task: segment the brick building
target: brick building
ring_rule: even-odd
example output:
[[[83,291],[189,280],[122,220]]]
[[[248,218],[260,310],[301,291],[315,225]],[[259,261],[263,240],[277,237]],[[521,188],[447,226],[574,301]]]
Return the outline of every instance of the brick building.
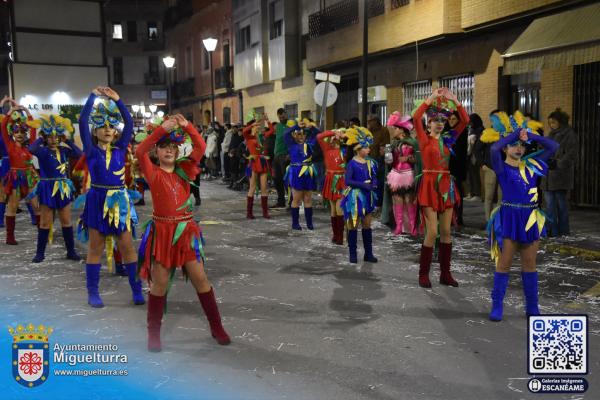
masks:
[[[238,94],[233,88],[233,81],[231,17],[231,0],[218,1],[202,0],[171,0],[165,16],[164,25],[167,36],[167,49],[176,60],[173,73],[172,98],[173,111],[182,113],[198,124],[208,125],[213,115],[221,123],[237,122],[241,120]],[[206,50],[202,41],[210,37],[217,39],[217,46],[213,54],[214,83],[215,97],[215,110],[212,111],[210,54]]]

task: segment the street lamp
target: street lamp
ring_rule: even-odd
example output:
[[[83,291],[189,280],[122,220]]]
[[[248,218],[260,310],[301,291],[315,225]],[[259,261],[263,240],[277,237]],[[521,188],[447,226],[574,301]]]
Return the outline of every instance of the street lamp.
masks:
[[[132,108],[133,113],[136,114],[138,113],[139,109],[139,105],[135,104],[131,106]]]
[[[217,46],[218,40],[214,38],[208,38],[203,40],[204,47],[209,53],[209,59],[211,78],[211,110],[213,122],[215,119],[215,105],[214,100],[215,96],[214,89],[214,82],[213,59],[213,54]]]
[[[157,110],[157,105],[153,104],[151,104],[150,106],[149,104],[149,109],[152,114],[154,114]]]
[[[175,58],[171,56],[167,56],[163,58],[163,61],[164,65],[167,69],[167,95],[168,111],[170,114],[171,110],[171,74],[170,69],[171,71],[175,64]]]

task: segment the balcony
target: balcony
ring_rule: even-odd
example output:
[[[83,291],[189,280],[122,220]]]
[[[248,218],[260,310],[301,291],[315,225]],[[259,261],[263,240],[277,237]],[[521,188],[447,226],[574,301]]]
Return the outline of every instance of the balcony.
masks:
[[[165,43],[164,39],[157,39],[153,40],[145,39],[143,42],[142,47],[143,45],[143,51],[164,51],[165,49]]]
[[[309,35],[311,39],[336,31],[348,26],[359,23],[359,0],[343,0],[324,8],[319,12],[309,15]],[[384,14],[385,10],[385,4],[384,0],[368,0],[368,14],[369,18]]]
[[[188,19],[193,13],[192,1],[188,0],[178,0],[175,6],[169,7],[166,11],[164,17],[163,24],[163,28],[165,31],[171,29],[180,23],[181,23]]]
[[[219,68],[214,71],[215,75],[214,77],[215,81],[215,89],[229,89],[233,88],[233,82],[232,78],[233,74],[233,66],[225,66],[220,68]]]
[[[195,78],[189,78],[182,81],[177,82],[172,86],[172,90],[173,100],[179,100],[184,98],[193,97],[195,96]]]
[[[145,85],[162,85],[166,84],[164,79],[160,74],[156,73],[145,73],[144,76],[144,81]]]

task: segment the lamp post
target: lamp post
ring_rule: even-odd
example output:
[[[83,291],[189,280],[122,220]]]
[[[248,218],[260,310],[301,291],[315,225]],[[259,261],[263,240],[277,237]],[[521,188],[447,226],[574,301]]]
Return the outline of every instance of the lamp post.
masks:
[[[212,117],[211,126],[215,119],[215,102],[214,81],[213,58],[213,54],[217,46],[218,40],[214,38],[208,38],[203,40],[203,43],[205,48],[209,54],[209,59],[211,79],[211,111]]]
[[[171,112],[171,100],[172,96],[171,91],[171,72],[170,72],[174,66],[175,62],[175,58],[171,56],[167,56],[163,58],[163,63],[167,70],[167,103],[169,115]]]

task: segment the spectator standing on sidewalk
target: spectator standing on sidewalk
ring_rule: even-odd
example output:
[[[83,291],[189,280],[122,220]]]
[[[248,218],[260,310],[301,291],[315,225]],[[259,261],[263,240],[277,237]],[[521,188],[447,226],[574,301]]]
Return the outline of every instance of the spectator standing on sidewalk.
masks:
[[[229,167],[230,165],[231,181],[230,188],[234,187],[235,182],[237,182],[240,177],[242,169],[241,162],[241,155],[242,151],[239,149],[243,146],[244,140],[241,129],[240,128],[240,124],[236,124],[233,128],[233,132],[229,146],[228,155],[227,153]]]
[[[463,200],[471,201],[480,200],[481,192],[481,185],[480,170],[482,165],[475,152],[475,146],[481,135],[484,129],[483,122],[481,118],[478,114],[474,113],[470,115],[470,121],[468,135],[468,144],[467,151],[468,161],[467,178],[469,190],[468,196]]]
[[[234,131],[230,123],[225,125],[227,130],[221,144],[220,158],[221,162],[221,173],[224,181],[230,178],[230,171],[228,159],[227,155],[229,151],[229,148]]]
[[[384,127],[381,122],[380,117],[376,115],[370,115],[367,123],[367,127],[373,136],[373,142],[370,148],[370,157],[377,162],[377,178],[378,182],[385,182],[385,164],[384,160],[385,150],[385,145],[390,143],[390,135],[387,127]],[[384,184],[380,184],[377,188],[377,206],[381,207],[383,200],[383,196]]]
[[[207,131],[207,135],[206,144],[207,145],[205,154],[206,160],[206,165],[209,171],[209,179],[216,177],[218,173],[217,171],[218,145],[218,136],[217,132],[213,127],[209,127]]]
[[[558,108],[548,116],[548,124],[551,130],[547,136],[560,144],[558,150],[549,162],[549,172],[542,185],[544,191],[546,202],[546,212],[550,221],[549,228],[549,236],[561,236],[570,234],[568,207],[568,192],[574,188],[574,173],[575,163],[578,157],[579,144],[577,135],[569,125],[569,115]]]
[[[491,161],[491,156],[490,151],[492,144],[499,140],[498,130],[492,128],[484,130],[480,138],[476,143],[475,152],[482,166],[482,171],[484,187],[484,206],[486,222],[489,220],[493,206],[494,198],[497,191],[497,200],[500,204],[502,197],[502,192],[497,183],[497,179]],[[499,113],[499,110],[495,110],[490,113],[490,120]]]
[[[288,128],[287,124],[288,118],[286,111],[282,107],[277,110],[278,123],[275,126],[275,134],[274,155],[272,169],[272,175],[274,180],[274,184],[277,192],[277,203],[271,208],[285,208],[286,204],[285,199],[285,192],[284,177],[286,169],[289,164],[289,159],[288,150],[284,138],[285,132]]]

